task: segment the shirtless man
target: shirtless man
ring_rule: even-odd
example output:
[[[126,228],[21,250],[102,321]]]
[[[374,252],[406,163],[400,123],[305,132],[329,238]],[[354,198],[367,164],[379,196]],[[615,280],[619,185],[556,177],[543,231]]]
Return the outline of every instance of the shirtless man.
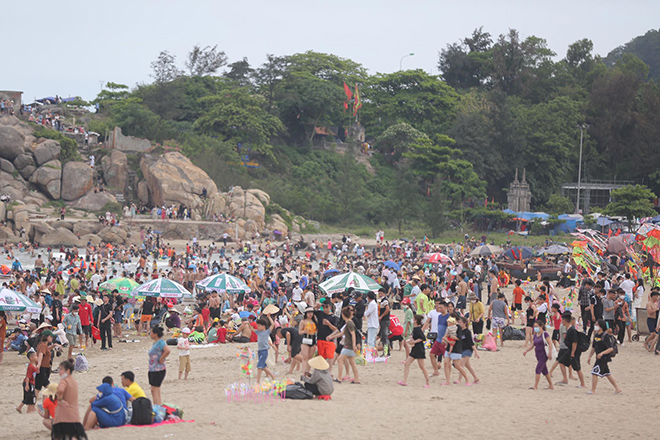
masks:
[[[232,337],[232,342],[242,343],[246,343],[250,342],[253,330],[248,319],[246,318],[242,318],[242,322],[233,338]]]
[[[660,294],[656,291],[652,291],[650,294],[650,298],[647,305],[647,324],[650,334],[644,345],[647,350],[650,351],[652,350],[658,336],[657,328],[658,316],[658,301]]]
[[[209,299],[209,304],[210,316],[211,320],[215,319],[216,318],[220,318],[221,312],[221,307],[220,309],[221,302],[217,292],[212,292],[211,296]]]

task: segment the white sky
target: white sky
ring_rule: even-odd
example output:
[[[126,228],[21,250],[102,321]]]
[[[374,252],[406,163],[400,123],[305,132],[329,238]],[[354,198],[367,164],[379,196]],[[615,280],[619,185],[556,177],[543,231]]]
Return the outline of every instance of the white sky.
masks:
[[[225,51],[231,62],[247,57],[253,67],[262,63],[267,53],[284,55],[311,50],[335,54],[362,63],[371,73],[398,71],[400,57],[412,51],[415,56],[404,59],[404,69],[419,68],[437,73],[437,56],[440,49],[469,35],[477,27],[482,26],[495,37],[511,28],[519,30],[522,37],[534,35],[547,39],[550,48],[563,58],[569,44],[584,37],[594,41],[594,53],[605,55],[614,48],[658,26],[660,2],[656,0],[617,1],[607,0],[557,0],[550,2],[531,0],[473,0],[469,1],[421,0],[404,2],[391,0],[247,0],[230,2],[222,0],[131,0],[97,1],[93,0],[4,1],[2,7],[4,44],[0,50],[0,90],[23,90],[25,100],[58,94],[63,97],[79,95],[90,101],[99,92],[101,80],[133,85],[150,81],[150,64],[161,50],[168,50],[177,56],[180,65],[193,44],[216,45]]]

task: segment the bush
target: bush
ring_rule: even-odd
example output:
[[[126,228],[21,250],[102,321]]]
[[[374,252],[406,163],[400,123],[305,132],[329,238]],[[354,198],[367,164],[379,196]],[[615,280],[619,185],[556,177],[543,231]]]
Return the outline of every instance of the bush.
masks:
[[[37,124],[32,124],[34,128],[33,135],[37,138],[43,138],[50,139],[60,142],[61,150],[59,159],[62,164],[71,161],[77,161],[82,159],[78,151],[78,146],[77,142],[65,136],[59,132]]]
[[[96,213],[99,215],[105,215],[106,212],[110,212],[116,214],[120,218],[123,212],[123,207],[120,203],[116,202],[108,202],[101,210]]]

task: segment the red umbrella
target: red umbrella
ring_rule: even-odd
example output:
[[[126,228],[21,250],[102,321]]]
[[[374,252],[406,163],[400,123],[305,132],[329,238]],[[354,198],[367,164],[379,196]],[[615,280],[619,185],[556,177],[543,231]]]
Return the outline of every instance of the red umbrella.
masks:
[[[440,253],[431,253],[433,254],[428,254],[423,258],[429,263],[436,264],[434,263],[449,264],[454,265],[454,263],[451,259],[451,258],[444,254]]]

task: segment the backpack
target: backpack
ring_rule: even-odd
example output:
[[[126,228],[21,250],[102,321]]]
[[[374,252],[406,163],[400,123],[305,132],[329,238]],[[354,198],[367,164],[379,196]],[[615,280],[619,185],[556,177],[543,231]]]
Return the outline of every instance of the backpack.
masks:
[[[145,397],[141,397],[133,400],[132,406],[133,410],[131,419],[130,424],[135,425],[152,425],[154,416],[151,401]]]
[[[287,386],[284,395],[285,399],[304,400],[309,399],[313,399],[313,393],[307,389],[300,383],[295,383]]]
[[[613,350],[611,353],[609,353],[610,358],[614,358],[618,353],[618,343],[616,339],[613,335],[607,334],[607,339],[608,345],[610,345]]]
[[[582,353],[584,353],[588,351],[590,346],[590,341],[591,343],[589,336],[583,332],[577,332],[578,336],[578,344],[577,349]]]
[[[87,372],[89,369],[88,362],[84,354],[78,354],[75,359],[75,362],[74,371],[79,372]]]

